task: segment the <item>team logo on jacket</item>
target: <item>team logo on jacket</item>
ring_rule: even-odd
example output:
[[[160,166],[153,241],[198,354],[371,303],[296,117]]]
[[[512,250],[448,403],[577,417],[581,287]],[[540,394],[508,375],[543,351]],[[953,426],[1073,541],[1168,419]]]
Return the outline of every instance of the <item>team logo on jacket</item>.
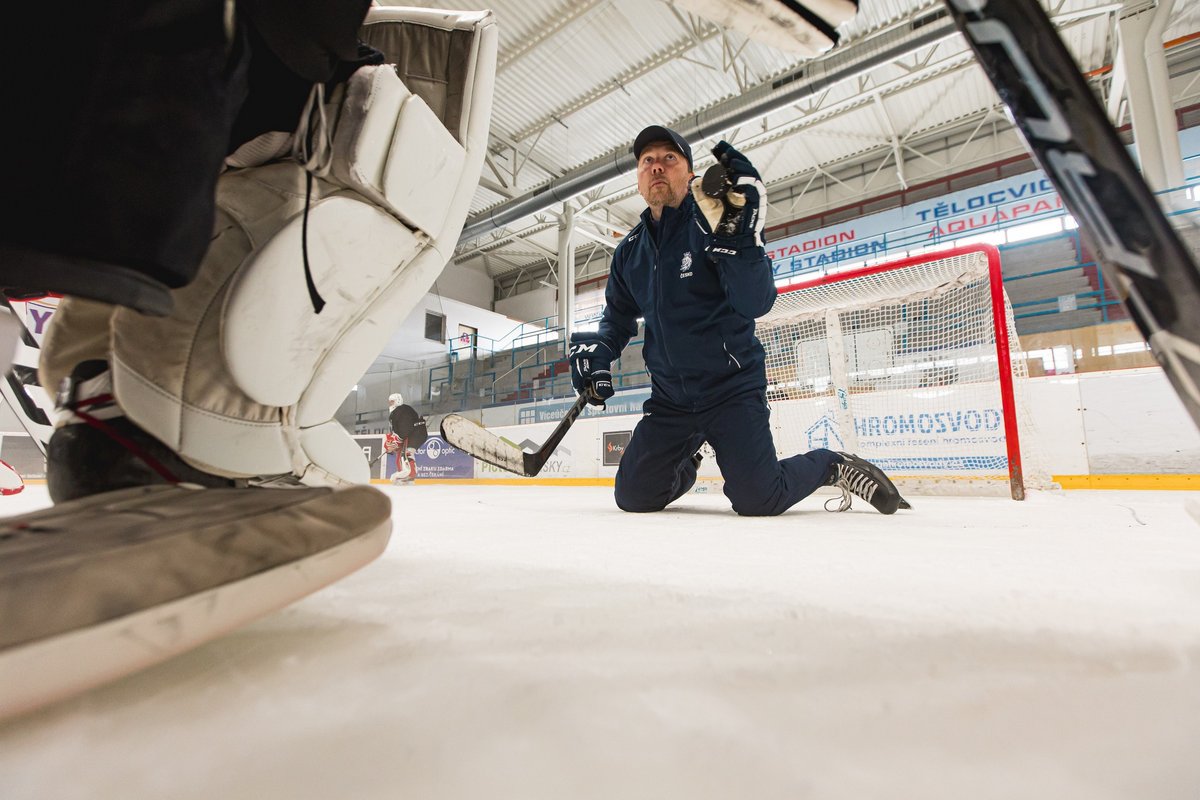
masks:
[[[683,254],[680,266],[680,278],[687,278],[692,276],[693,274],[691,270],[693,259],[690,251]]]

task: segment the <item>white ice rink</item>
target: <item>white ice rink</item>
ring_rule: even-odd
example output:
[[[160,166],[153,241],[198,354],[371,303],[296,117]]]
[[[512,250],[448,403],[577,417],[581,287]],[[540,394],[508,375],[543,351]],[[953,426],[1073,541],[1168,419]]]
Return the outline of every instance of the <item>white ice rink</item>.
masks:
[[[720,494],[688,495],[669,511],[648,516],[621,513],[606,488],[417,485],[392,489],[396,528],[386,555],[366,569],[284,611],[143,673],[0,726],[0,798],[154,800],[449,798],[745,799],[946,800],[1194,800],[1200,797],[1200,527],[1185,508],[1194,493],[1076,492],[1036,494],[1023,504],[1004,499],[914,498],[915,510],[884,518],[858,502],[854,513],[830,514],[813,497],[778,519],[739,519]],[[5,515],[45,497],[43,487],[31,487],[21,496],[0,499]]]

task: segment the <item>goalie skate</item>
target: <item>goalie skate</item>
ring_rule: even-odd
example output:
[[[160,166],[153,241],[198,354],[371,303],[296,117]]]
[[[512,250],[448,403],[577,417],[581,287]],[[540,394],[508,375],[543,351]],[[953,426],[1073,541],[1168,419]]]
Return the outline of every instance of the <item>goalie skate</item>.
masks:
[[[0,718],[22,713],[166,660],[303,597],[370,562],[382,552],[391,534],[390,504],[385,495],[372,488],[207,489],[153,485],[90,496],[0,522]]]
[[[391,474],[390,480],[393,485],[412,485],[417,475],[416,470],[415,462],[411,456],[401,459],[397,459],[397,470]]]

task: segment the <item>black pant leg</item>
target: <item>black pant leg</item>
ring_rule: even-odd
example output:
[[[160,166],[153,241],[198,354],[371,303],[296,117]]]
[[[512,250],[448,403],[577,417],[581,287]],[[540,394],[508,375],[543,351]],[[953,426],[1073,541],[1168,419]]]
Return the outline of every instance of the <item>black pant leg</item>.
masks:
[[[615,498],[619,508],[633,512],[649,512],[661,510],[688,491],[695,482],[697,469],[691,458],[705,438],[699,429],[699,418],[696,414],[676,412],[662,407],[650,400],[646,404],[647,413],[637,424],[619,465],[615,483]]]
[[[19,199],[0,220],[0,287],[75,294],[162,313],[171,306],[167,289],[184,285],[193,277],[212,237],[215,185],[229,140],[230,126],[245,96],[244,71],[247,57],[242,36],[229,37],[224,0],[116,0],[103,3],[73,3],[61,8],[48,30],[30,31],[9,25],[0,37],[0,61],[12,77],[6,102],[13,116],[0,133],[0,148],[11,156],[6,174],[9,196]]]
[[[779,515],[824,484],[837,457],[832,451],[820,449],[778,460],[770,427],[770,412],[764,389],[739,394],[706,413],[704,422],[706,438],[714,448],[724,482],[724,491],[737,513],[750,516]]]

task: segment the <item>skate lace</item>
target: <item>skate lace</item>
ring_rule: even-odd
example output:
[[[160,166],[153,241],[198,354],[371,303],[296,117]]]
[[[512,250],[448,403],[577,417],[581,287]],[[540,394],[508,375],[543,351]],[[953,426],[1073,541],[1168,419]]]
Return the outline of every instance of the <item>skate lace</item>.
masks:
[[[838,477],[834,484],[841,492],[841,496],[837,498],[831,498],[824,503],[825,510],[835,513],[847,511],[852,507],[852,496],[858,496],[870,503],[877,486],[870,476],[863,472],[843,464],[838,464],[837,469]],[[837,501],[837,508],[830,508],[830,503]]]
[[[123,435],[98,416],[94,416],[86,410],[93,407],[101,408],[110,406],[115,407],[115,398],[111,393],[76,401],[65,407],[69,412],[84,423],[102,433],[119,444],[167,482],[173,484],[180,484],[181,480],[170,469],[151,454],[148,450],[132,439]]]

